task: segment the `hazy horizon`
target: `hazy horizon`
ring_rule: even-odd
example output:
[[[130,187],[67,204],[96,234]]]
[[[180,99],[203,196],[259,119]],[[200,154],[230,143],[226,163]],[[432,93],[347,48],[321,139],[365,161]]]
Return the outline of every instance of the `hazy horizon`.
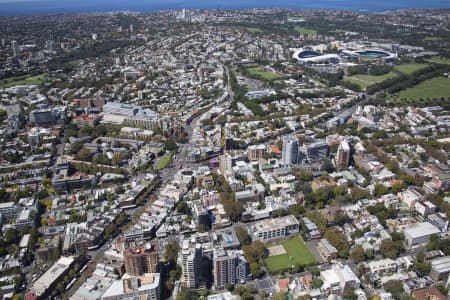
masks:
[[[275,7],[297,9],[333,9],[364,10],[376,12],[381,11],[411,8],[450,8],[450,4],[448,0],[432,0],[426,1],[420,0],[399,0],[395,1],[379,0],[358,1],[354,0],[322,0],[312,1],[282,0],[278,1],[268,0],[196,0],[191,1],[181,0],[131,0],[126,2],[118,0],[95,0],[97,1],[82,0],[74,2],[70,2],[54,0],[0,0],[0,15],[19,15],[42,14],[89,12],[101,12],[121,10],[128,10],[140,12],[173,9],[213,9],[217,8],[226,9],[267,8]]]

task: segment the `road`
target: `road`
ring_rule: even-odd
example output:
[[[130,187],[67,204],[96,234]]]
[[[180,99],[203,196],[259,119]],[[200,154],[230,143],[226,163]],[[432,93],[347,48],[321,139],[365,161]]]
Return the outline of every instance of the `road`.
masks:
[[[189,165],[193,165],[196,163],[186,163],[186,158],[191,142],[193,131],[198,122],[198,117],[192,121],[190,125],[185,128],[187,135],[187,143],[182,144],[178,144],[178,150],[175,156],[176,156],[169,167],[159,171],[159,177],[161,180],[161,184],[153,191],[149,195],[154,194],[158,194],[160,188],[172,179],[178,170]],[[76,292],[76,291],[92,273],[95,269],[97,263],[100,261],[104,254],[110,247],[113,242],[123,234],[126,227],[120,229],[116,237],[105,242],[100,248],[91,251],[87,254],[92,257],[88,263],[89,267],[81,274],[80,278],[64,296],[63,298],[67,299]],[[140,215],[145,212],[145,207],[150,206],[153,202],[149,196],[146,204],[142,207],[134,208],[125,212],[130,216],[130,220],[134,221],[139,220]],[[62,155],[62,151],[58,150],[59,154]]]

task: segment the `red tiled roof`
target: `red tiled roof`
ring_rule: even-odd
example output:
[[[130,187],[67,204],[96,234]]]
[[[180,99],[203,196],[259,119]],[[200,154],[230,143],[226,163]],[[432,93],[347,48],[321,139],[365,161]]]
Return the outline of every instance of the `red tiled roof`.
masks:
[[[278,146],[274,145],[272,145],[270,146],[271,152],[272,152],[276,154],[280,154],[282,153]]]
[[[289,287],[289,278],[286,278],[278,280],[277,284],[280,289],[288,289]]]

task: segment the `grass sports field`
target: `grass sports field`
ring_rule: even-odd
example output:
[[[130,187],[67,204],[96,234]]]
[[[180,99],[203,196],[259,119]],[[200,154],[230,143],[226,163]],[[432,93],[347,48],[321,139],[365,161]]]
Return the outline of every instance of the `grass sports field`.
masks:
[[[432,57],[429,61],[442,64],[449,64],[450,66],[450,60],[449,58],[441,57],[435,56],[437,57]]]
[[[439,99],[443,97],[448,100],[450,97],[450,78],[442,77],[436,77],[422,82],[415,86],[402,91],[397,95],[390,96],[393,101],[400,101],[403,99],[413,100],[418,101],[422,99],[426,100],[428,98],[432,99],[434,98]]]
[[[171,162],[172,156],[173,158],[173,153],[171,152],[166,154],[158,160],[156,166],[157,170],[160,170],[165,168],[168,167]]]
[[[424,68],[429,65],[427,64],[422,64],[416,63],[418,64],[413,63],[411,64],[403,64],[395,67],[394,69],[404,74],[408,74],[407,75],[414,73],[414,72]]]
[[[428,66],[428,64],[413,63],[409,64],[404,64],[393,67],[395,71],[382,75],[366,75],[360,74],[351,76],[346,78],[346,80],[359,85],[363,89],[367,88],[367,87],[372,85],[397,76],[398,72],[408,75],[413,73]]]
[[[309,251],[307,247],[304,242],[297,237],[291,239],[280,243],[283,246],[287,253],[266,258],[264,261],[270,273],[277,273],[289,269],[292,265],[299,264],[303,266],[314,264],[316,262],[313,256]]]
[[[260,33],[264,32],[261,28],[253,27],[238,27],[241,28],[249,32],[254,33]]]
[[[28,76],[11,77],[0,80],[0,87],[5,88],[6,88],[19,85],[39,85],[43,83],[44,81],[44,74],[38,74],[40,75]]]
[[[389,72],[389,73],[382,75],[362,75],[360,74],[351,76],[345,79],[346,80],[359,85],[360,87],[364,89],[369,86],[383,81],[387,79],[392,78],[398,76],[393,72]]]
[[[313,29],[310,29],[302,27],[296,26],[294,29],[297,33],[302,34],[317,34],[317,31]]]
[[[263,80],[268,81],[272,81],[276,80],[283,79],[283,76],[277,74],[272,72],[266,71],[259,67],[251,67],[253,68],[248,68],[248,71],[250,75],[258,76],[259,77]]]

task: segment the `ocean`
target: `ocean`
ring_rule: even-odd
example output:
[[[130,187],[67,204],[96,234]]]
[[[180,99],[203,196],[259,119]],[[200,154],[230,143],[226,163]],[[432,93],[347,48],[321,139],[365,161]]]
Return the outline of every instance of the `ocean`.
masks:
[[[450,0],[361,0],[357,1],[353,0],[193,0],[189,1],[185,0],[80,0],[76,1],[70,0],[0,0],[0,15],[18,15],[41,14],[67,13],[76,12],[100,12],[122,10],[127,10],[141,12],[146,12],[171,9],[180,9],[184,8],[189,9],[217,9],[271,8],[275,7],[297,9],[312,9],[316,8],[325,9],[341,9],[369,11],[376,12],[408,8],[450,8]]]

